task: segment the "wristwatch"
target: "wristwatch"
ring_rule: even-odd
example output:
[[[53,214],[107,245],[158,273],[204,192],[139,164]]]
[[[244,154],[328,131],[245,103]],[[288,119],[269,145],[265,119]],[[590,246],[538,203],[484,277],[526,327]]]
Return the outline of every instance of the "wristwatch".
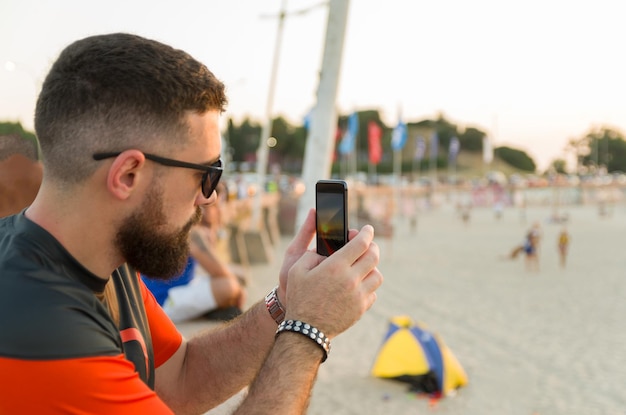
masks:
[[[278,285],[274,289],[269,292],[265,298],[266,307],[270,315],[275,321],[279,326],[283,321],[285,317],[285,311],[280,302],[277,295]]]

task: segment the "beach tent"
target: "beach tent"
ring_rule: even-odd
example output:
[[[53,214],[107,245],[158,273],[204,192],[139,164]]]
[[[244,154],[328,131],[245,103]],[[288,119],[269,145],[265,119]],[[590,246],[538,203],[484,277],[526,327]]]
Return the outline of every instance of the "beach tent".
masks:
[[[445,395],[467,384],[468,380],[466,373],[452,352],[444,343],[438,335],[427,330],[424,325],[416,324],[407,316],[397,316],[390,319],[389,328],[385,336],[370,373],[376,377],[393,379],[409,383],[412,390],[436,394]]]

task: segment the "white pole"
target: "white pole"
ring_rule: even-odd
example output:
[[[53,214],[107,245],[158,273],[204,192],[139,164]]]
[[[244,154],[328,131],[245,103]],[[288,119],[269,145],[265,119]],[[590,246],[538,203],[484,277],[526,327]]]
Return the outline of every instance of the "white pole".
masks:
[[[330,177],[336,124],[336,111],[335,104],[338,87],[342,56],[349,5],[349,0],[330,0],[322,66],[317,94],[317,103],[312,112],[310,128],[306,145],[302,176],[306,190],[299,201],[296,222],[296,229],[301,226],[310,208],[315,207],[315,184],[318,180]]]

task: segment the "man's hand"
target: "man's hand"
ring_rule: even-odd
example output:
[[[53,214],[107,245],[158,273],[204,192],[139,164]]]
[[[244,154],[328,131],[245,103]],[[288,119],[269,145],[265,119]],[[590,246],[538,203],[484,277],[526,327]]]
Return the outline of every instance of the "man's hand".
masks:
[[[327,336],[332,337],[344,331],[352,325],[369,309],[376,299],[375,291],[382,283],[383,277],[377,267],[379,260],[379,248],[373,240],[375,230],[369,225],[364,226],[361,231],[351,230],[349,236],[349,242],[339,250],[328,257],[322,256],[311,250],[307,249],[315,234],[314,210],[311,210],[300,231],[287,250],[280,277],[282,287],[286,287],[286,297],[282,297],[287,310],[286,318],[302,320],[325,332]]]
[[[279,275],[280,286],[279,289],[279,298],[285,305],[288,276],[289,271],[294,264],[308,251],[308,248],[315,236],[315,209],[310,209],[302,226],[295,237],[289,245],[285,253],[282,266]]]

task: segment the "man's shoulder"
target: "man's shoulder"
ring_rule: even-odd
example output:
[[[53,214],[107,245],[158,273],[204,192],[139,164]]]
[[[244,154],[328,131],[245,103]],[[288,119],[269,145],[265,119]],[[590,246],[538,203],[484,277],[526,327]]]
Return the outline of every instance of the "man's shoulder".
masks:
[[[0,355],[27,359],[52,358],[67,358],[98,355],[112,355],[121,353],[120,341],[116,327],[109,317],[106,309],[85,286],[68,279],[64,281],[48,270],[41,269],[37,271],[32,270],[19,274],[12,272],[4,273],[0,279],[0,313],[3,317],[2,331],[0,329]]]
[[[61,260],[53,265],[51,258],[45,258],[46,252],[24,244],[13,243],[9,249],[3,250],[0,254],[0,312],[2,323],[0,333],[0,356],[5,356],[25,358],[65,358],[105,354],[110,355],[121,353],[119,335],[104,305],[100,303],[89,286],[72,274],[72,264],[65,263]]]

